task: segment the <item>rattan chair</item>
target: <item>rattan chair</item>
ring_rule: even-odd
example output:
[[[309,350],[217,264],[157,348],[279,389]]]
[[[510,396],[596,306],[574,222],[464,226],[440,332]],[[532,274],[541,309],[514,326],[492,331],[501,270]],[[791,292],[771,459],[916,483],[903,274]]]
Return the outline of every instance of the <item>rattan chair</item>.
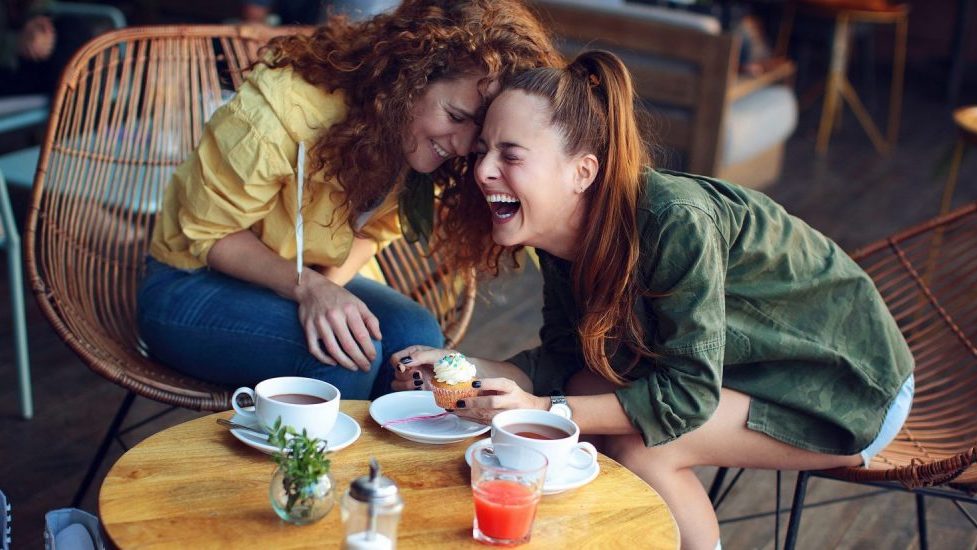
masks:
[[[920,548],[926,548],[925,496],[950,498],[976,528],[977,522],[960,506],[960,502],[977,502],[973,495],[977,492],[977,332],[977,202],[949,214],[921,224],[855,252],[853,256],[874,280],[909,344],[915,359],[916,392],[907,422],[894,441],[875,457],[869,469],[859,467],[799,473],[786,542],[786,548],[793,548],[797,538],[807,483],[811,475],[906,490],[916,494]]]
[[[84,46],[66,68],[54,103],[34,185],[26,239],[28,276],[41,308],[59,335],[94,372],[129,390],[74,500],[78,505],[136,395],[187,409],[220,411],[230,408],[231,389],[199,381],[156,363],[142,351],[136,329],[136,290],[147,249],[155,212],[170,174],[200,140],[205,122],[238,85],[272,31],[260,26],[170,26],[121,29],[101,36]],[[449,346],[457,344],[464,334],[473,309],[475,290],[474,273],[446,273],[437,257],[427,257],[422,245],[397,241],[378,257],[391,285],[429,308],[439,319]]]

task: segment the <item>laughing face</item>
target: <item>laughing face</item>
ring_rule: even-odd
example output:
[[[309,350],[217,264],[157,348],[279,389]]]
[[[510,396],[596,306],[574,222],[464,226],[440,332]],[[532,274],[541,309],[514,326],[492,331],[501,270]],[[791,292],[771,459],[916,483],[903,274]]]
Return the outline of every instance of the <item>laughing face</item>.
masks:
[[[468,154],[477,135],[476,114],[482,106],[483,99],[479,91],[478,83],[484,77],[480,75],[469,75],[449,80],[440,80],[430,83],[414,104],[412,111],[412,121],[406,129],[403,141],[406,159],[411,168],[420,173],[431,173],[447,160]]]
[[[566,154],[562,134],[552,125],[549,104],[543,99],[518,90],[507,90],[491,103],[476,149],[478,156],[475,174],[476,180],[492,211],[494,242],[504,246],[526,245],[541,248],[554,255],[571,260],[575,257],[586,207],[585,192],[597,174],[597,159],[591,153]]]

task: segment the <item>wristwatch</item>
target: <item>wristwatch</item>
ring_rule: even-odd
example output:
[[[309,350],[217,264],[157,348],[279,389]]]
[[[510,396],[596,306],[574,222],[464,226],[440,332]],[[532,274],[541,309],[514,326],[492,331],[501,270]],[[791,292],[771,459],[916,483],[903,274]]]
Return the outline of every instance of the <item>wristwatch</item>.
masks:
[[[563,392],[558,390],[551,391],[550,399],[551,403],[549,411],[560,416],[570,419],[572,416],[572,412],[568,404],[567,399]]]

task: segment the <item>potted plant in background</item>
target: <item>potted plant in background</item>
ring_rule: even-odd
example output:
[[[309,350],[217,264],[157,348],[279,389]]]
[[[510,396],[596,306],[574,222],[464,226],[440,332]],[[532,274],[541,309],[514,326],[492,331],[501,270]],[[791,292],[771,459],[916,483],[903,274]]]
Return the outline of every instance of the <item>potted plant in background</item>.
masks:
[[[269,437],[269,443],[280,449],[272,455],[278,467],[272,477],[270,488],[270,497],[273,509],[284,520],[290,523],[301,525],[312,523],[324,517],[334,506],[334,480],[330,473],[330,461],[327,457],[327,446],[325,441],[308,436],[304,429],[300,435],[290,426],[283,426],[280,419],[275,424]]]

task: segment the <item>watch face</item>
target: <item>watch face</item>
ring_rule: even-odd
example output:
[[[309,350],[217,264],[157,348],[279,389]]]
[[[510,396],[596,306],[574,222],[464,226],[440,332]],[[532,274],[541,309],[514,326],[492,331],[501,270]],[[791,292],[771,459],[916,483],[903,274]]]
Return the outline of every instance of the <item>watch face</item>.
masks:
[[[571,417],[571,410],[567,404],[563,403],[553,403],[549,410],[553,413],[564,417],[570,419]]]

